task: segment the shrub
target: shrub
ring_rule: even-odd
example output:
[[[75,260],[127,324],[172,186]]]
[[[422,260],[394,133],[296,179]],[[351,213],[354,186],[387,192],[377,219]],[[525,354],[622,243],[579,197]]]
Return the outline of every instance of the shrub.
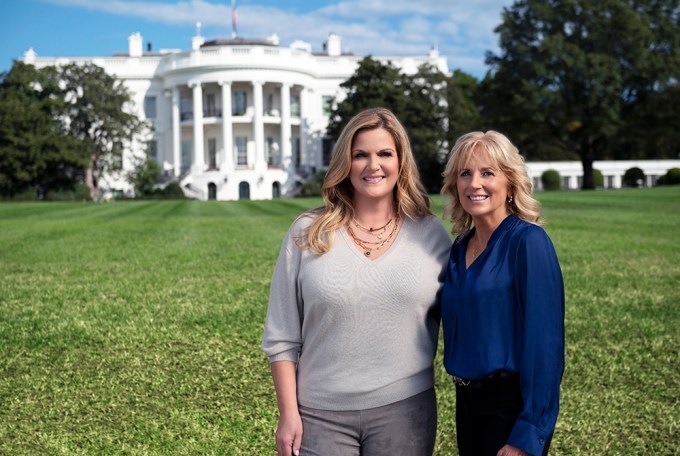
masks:
[[[604,177],[601,171],[597,169],[593,168],[593,181],[596,188],[600,188],[604,187]]]
[[[321,190],[322,186],[325,176],[325,171],[320,171],[315,174],[313,179],[304,184],[298,196],[304,197],[321,196]]]
[[[640,187],[640,181],[644,182],[645,178],[645,174],[644,174],[643,170],[638,167],[634,167],[629,169],[624,173],[623,180],[623,185],[629,187]]]
[[[544,189],[549,191],[560,190],[561,188],[561,177],[558,171],[550,169],[543,172],[541,176],[541,179]]]
[[[162,191],[162,196],[167,199],[184,199],[185,197],[184,193],[179,183],[174,182],[167,185]]]
[[[676,185],[680,184],[680,168],[672,168],[667,171],[667,173],[659,178],[657,182],[658,185]]]

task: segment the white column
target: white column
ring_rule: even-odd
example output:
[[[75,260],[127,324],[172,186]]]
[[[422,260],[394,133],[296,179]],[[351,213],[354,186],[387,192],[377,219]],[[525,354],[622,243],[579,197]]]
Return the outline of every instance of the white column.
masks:
[[[264,135],[263,112],[263,83],[258,81],[253,81],[254,105],[254,113],[253,122],[255,145],[255,152],[256,156],[255,161],[255,170],[262,171],[266,170],[267,166],[264,154]]]
[[[223,145],[222,156],[220,161],[221,165],[220,170],[229,174],[234,168],[233,139],[232,110],[231,91],[231,81],[222,81],[218,83],[222,86],[222,139]]]
[[[318,167],[315,159],[308,155],[307,138],[307,126],[308,122],[307,117],[308,105],[308,89],[302,88],[299,98],[300,100],[300,152],[301,160],[308,166]]]
[[[618,189],[622,187],[622,175],[616,174],[613,177],[612,188]]]
[[[281,89],[281,158],[284,168],[287,172],[288,178],[286,184],[287,189],[292,189],[294,180],[295,168],[292,157],[291,130],[290,99],[290,85],[283,83]]]
[[[578,176],[576,175],[571,175],[569,178],[569,186],[568,184],[569,189],[575,190],[578,189]]]
[[[180,99],[179,88],[176,86],[172,88],[172,136],[173,158],[173,171],[175,178],[181,175],[181,136],[180,113]]]
[[[194,144],[194,153],[192,165],[192,173],[203,173],[204,169],[204,149],[203,114],[202,89],[200,82],[190,82],[189,85],[193,90],[193,122]]]

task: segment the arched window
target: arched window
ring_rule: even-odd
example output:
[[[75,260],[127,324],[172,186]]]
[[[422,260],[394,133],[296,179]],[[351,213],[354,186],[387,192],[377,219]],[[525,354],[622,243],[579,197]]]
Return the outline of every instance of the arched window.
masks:
[[[274,182],[272,185],[272,198],[276,199],[281,197],[281,184],[278,182]]]
[[[239,199],[250,199],[250,187],[248,182],[244,181],[243,181],[239,183]]]
[[[211,183],[208,184],[208,199],[211,200],[216,200],[217,188],[216,184],[215,184],[211,182]]]

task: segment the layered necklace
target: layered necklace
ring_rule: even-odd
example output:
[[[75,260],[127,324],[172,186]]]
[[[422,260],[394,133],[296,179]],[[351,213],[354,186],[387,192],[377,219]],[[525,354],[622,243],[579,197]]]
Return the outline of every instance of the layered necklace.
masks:
[[[351,225],[347,226],[347,230],[356,245],[360,247],[366,257],[370,257],[372,253],[378,250],[391,241],[397,231],[399,223],[399,217],[391,217],[387,223],[382,226],[377,228],[365,227],[360,224],[354,218],[352,224],[358,229],[376,238],[378,240],[370,240],[370,241],[359,238],[354,231]]]

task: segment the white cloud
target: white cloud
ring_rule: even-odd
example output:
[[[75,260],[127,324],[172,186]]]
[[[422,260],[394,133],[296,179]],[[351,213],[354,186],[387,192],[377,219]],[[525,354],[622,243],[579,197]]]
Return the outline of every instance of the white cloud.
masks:
[[[319,50],[331,31],[341,36],[343,49],[348,49],[358,55],[401,55],[408,54],[425,55],[433,45],[437,45],[442,55],[447,56],[451,67],[481,75],[485,71],[484,55],[487,50],[497,51],[497,37],[492,30],[500,23],[502,7],[509,7],[513,0],[486,0],[474,1],[452,0],[427,0],[416,2],[409,0],[361,0],[329,1],[327,5],[302,11],[279,6],[258,5],[254,1],[238,5],[238,35],[249,38],[264,38],[274,33],[278,34],[284,46],[298,39],[310,42],[315,50]],[[231,22],[230,2],[224,1],[220,3],[201,0],[165,2],[110,0],[47,0],[51,3],[143,19],[173,25],[191,25],[200,20],[207,38],[217,37],[209,34],[214,31],[224,36],[225,30],[230,30]]]

